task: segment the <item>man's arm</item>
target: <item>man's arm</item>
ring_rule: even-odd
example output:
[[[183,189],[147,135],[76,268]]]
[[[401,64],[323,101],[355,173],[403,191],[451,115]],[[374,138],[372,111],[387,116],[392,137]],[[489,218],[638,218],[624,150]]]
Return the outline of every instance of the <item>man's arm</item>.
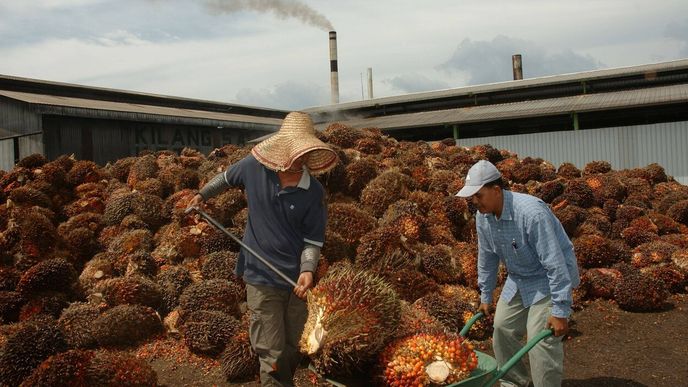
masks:
[[[562,251],[557,239],[555,229],[548,213],[543,211],[535,215],[528,231],[529,244],[535,247],[536,253],[540,262],[547,273],[552,300],[553,305],[552,310],[552,315],[560,318],[566,318],[571,314],[572,294],[572,290],[571,281],[565,259]]]
[[[204,201],[214,197],[220,194],[230,187],[225,177],[226,172],[224,172],[216,175],[201,188],[198,194],[201,196]]]
[[[321,247],[307,243],[306,242],[301,255],[300,277],[299,276],[295,290],[294,289],[296,295],[301,298],[305,298],[307,293],[308,289],[312,287],[314,280],[314,272],[316,271],[320,255]]]
[[[481,294],[481,304],[491,304],[493,301],[493,293],[495,289],[497,280],[497,275],[499,264],[499,258],[497,254],[492,251],[486,235],[487,231],[484,227],[476,223],[476,227],[478,239],[478,284]]]
[[[248,157],[228,167],[227,170],[216,175],[201,188],[198,194],[193,197],[189,204],[189,207],[197,206],[206,201],[220,194],[230,187],[244,185],[244,171]]]
[[[313,286],[314,280],[314,272],[316,271],[322,246],[324,245],[325,231],[327,220],[327,207],[324,201],[324,193],[319,186],[310,188],[318,191],[315,196],[311,206],[307,212],[302,225],[304,247],[302,251],[300,265],[300,275],[297,282],[297,286],[294,291],[297,296],[304,299],[308,290]]]

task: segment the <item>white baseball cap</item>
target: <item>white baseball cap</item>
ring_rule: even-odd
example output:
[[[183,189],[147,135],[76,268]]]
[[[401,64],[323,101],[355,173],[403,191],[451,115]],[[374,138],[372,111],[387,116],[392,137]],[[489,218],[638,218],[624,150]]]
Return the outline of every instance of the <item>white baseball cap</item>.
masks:
[[[472,196],[476,193],[487,183],[492,182],[500,178],[501,174],[493,164],[486,160],[480,160],[469,169],[465,180],[464,187],[455,196],[466,198]]]

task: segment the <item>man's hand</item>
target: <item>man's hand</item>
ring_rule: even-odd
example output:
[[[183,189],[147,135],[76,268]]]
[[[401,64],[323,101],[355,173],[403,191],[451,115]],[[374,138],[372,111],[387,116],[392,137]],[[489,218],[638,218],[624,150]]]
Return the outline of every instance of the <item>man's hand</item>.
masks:
[[[489,317],[492,313],[492,306],[489,304],[483,303],[482,302],[478,308],[478,312],[482,312],[483,313],[485,317]]]
[[[187,206],[187,208],[196,207],[201,207],[204,201],[203,197],[199,194],[196,194],[189,202]]]
[[[554,330],[554,336],[559,337],[567,334],[569,329],[568,324],[568,318],[562,318],[553,316],[549,316],[546,327]]]
[[[307,292],[313,285],[313,272],[302,272],[299,277],[297,282],[297,286],[294,288],[294,292],[298,297],[302,299],[306,299]]]

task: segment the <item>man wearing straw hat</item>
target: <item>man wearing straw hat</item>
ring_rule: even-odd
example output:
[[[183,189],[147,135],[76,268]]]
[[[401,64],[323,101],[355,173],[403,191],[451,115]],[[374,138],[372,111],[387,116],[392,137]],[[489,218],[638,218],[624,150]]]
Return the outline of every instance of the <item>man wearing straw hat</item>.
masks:
[[[335,152],[316,137],[313,124],[307,113],[293,112],[286,116],[279,131],[253,148],[251,154],[211,179],[190,202],[190,206],[196,206],[233,186],[245,187],[249,214],[243,242],[298,284],[294,288],[242,247],[235,271],[246,283],[247,301],[251,316],[249,331],[252,347],[259,357],[261,385],[266,386],[293,386],[293,376],[300,359],[298,344],[307,317],[306,292],[313,284],[313,277],[324,241],[327,212],[323,186],[312,176],[329,171],[336,165],[338,159]]]
[[[552,328],[554,335],[537,344],[529,353],[531,376],[535,387],[561,386],[563,371],[563,344],[560,338],[568,332],[568,318],[571,312],[572,289],[580,283],[577,263],[572,244],[559,221],[543,201],[527,194],[513,193],[505,189],[501,174],[493,164],[485,160],[480,160],[470,168],[465,179],[465,185],[456,196],[470,198],[477,208],[476,225],[478,240],[478,283],[481,293],[480,311],[486,314],[491,313],[492,294],[495,289],[499,263],[503,262],[507,268],[508,276],[496,306],[494,321],[494,351],[500,367],[521,348],[520,340],[525,333],[531,338],[544,328]],[[526,386],[529,382],[528,372],[523,362],[519,362],[505,376],[501,386]]]

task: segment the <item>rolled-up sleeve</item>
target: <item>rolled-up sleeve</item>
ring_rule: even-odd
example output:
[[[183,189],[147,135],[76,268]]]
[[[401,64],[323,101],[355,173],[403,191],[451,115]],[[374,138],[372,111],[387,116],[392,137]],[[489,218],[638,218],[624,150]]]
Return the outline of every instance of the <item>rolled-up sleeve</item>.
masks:
[[[491,304],[493,300],[493,293],[495,289],[497,280],[497,275],[499,264],[499,257],[491,248],[487,238],[487,231],[485,226],[478,221],[476,227],[478,238],[478,284],[481,294],[481,303]]]
[[[556,237],[554,225],[547,213],[544,211],[534,217],[528,228],[528,236],[529,244],[535,247],[538,258],[540,262],[547,274],[553,304],[551,314],[556,317],[565,318],[571,314],[572,296],[572,286],[570,277],[563,252]]]

